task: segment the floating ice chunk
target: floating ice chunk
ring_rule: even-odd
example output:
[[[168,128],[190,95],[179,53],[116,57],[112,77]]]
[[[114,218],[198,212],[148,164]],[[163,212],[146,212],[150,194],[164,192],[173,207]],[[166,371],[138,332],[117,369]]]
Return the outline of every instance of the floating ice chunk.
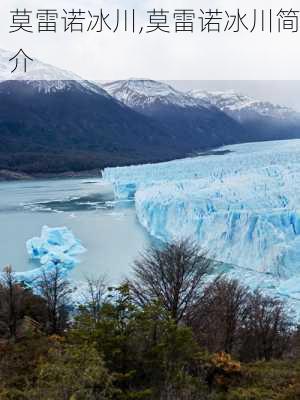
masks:
[[[84,253],[86,250],[79,240],[75,238],[74,234],[69,229],[65,227],[51,228],[47,226],[43,226],[41,234],[41,237],[34,237],[26,242],[27,251],[31,259],[38,260],[40,261],[40,267],[32,270],[16,274],[17,278],[31,284],[41,275],[43,271],[50,271],[58,266],[63,273],[67,273],[77,265],[79,261],[75,256]]]
[[[84,253],[86,250],[78,239],[76,239],[72,232],[68,228],[64,227],[58,228],[50,228],[47,226],[43,226],[42,230],[41,237],[35,237],[27,241],[26,245],[29,256],[34,259],[42,259],[43,256],[51,254],[58,256],[67,255],[71,256],[75,256]]]
[[[16,272],[15,275],[16,279],[21,282],[25,282],[28,286],[35,287],[36,283],[41,279],[43,272],[48,273],[49,273],[54,270],[54,268],[58,266],[59,267],[60,273],[63,276],[67,276],[69,272],[69,267],[63,264],[55,264],[51,262],[51,263],[45,265],[28,271],[20,272]],[[74,266],[73,264],[72,269]]]

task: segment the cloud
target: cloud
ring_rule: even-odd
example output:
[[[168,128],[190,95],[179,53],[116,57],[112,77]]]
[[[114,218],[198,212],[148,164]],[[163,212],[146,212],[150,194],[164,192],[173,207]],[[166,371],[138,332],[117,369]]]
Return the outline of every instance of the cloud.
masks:
[[[89,79],[108,80],[142,76],[165,80],[185,79],[200,80],[279,79],[299,79],[300,63],[299,51],[300,33],[285,32],[281,34],[253,33],[216,33],[208,34],[199,32],[195,33],[134,35],[129,33],[85,33],[29,34],[23,33],[9,34],[10,11],[17,7],[35,10],[41,7],[41,0],[2,0],[0,7],[2,22],[0,29],[0,46],[10,50],[18,50],[21,46],[34,57],[69,70]],[[214,8],[234,10],[238,7],[245,9],[243,2],[235,0],[208,0],[201,2],[194,0],[101,0],[43,0],[42,8],[91,9],[97,11],[101,7],[110,11],[135,8],[138,16],[143,19],[147,12],[155,7],[173,10],[177,8],[191,8],[196,10]],[[285,6],[283,0],[252,0],[251,5],[245,7],[251,10],[263,8],[277,10]],[[289,3],[289,8],[293,6],[297,9],[298,2],[294,0]]]

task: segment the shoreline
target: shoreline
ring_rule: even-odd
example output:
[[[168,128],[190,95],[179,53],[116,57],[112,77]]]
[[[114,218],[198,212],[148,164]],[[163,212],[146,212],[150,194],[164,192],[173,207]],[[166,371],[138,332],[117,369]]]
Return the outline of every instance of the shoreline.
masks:
[[[59,173],[49,173],[29,174],[21,172],[6,170],[0,170],[0,182],[29,181],[37,180],[54,179],[59,179],[82,178],[101,178],[102,174],[100,169],[95,170],[81,171],[78,172],[70,171]]]

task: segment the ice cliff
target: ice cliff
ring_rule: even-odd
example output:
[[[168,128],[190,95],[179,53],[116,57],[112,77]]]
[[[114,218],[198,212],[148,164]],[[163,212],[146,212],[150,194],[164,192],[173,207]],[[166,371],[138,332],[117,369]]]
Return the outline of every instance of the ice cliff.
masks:
[[[116,196],[122,198],[135,198],[135,206],[139,221],[152,235],[164,241],[187,237],[195,239],[208,251],[211,257],[225,263],[227,273],[254,288],[258,287],[283,296],[300,299],[300,140],[283,141],[245,144],[224,147],[211,155],[202,155],[198,157],[158,164],[108,169],[104,171],[104,178],[114,184]]]

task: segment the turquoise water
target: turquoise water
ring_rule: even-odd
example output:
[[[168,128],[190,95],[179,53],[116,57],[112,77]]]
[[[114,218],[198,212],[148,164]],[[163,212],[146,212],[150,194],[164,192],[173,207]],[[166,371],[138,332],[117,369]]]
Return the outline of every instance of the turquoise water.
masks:
[[[130,274],[132,263],[150,243],[150,239],[144,229],[138,224],[132,202],[114,202],[112,188],[104,184],[101,179],[65,179],[63,180],[52,180],[0,183],[0,267],[11,264],[16,271],[25,271],[38,266],[28,258],[25,245],[26,240],[34,236],[39,236],[43,225],[54,227],[65,226],[72,230],[75,235],[87,249],[86,253],[80,256],[81,263],[72,271],[71,277],[79,281],[86,276],[95,276],[105,274],[110,283],[116,283]]]

